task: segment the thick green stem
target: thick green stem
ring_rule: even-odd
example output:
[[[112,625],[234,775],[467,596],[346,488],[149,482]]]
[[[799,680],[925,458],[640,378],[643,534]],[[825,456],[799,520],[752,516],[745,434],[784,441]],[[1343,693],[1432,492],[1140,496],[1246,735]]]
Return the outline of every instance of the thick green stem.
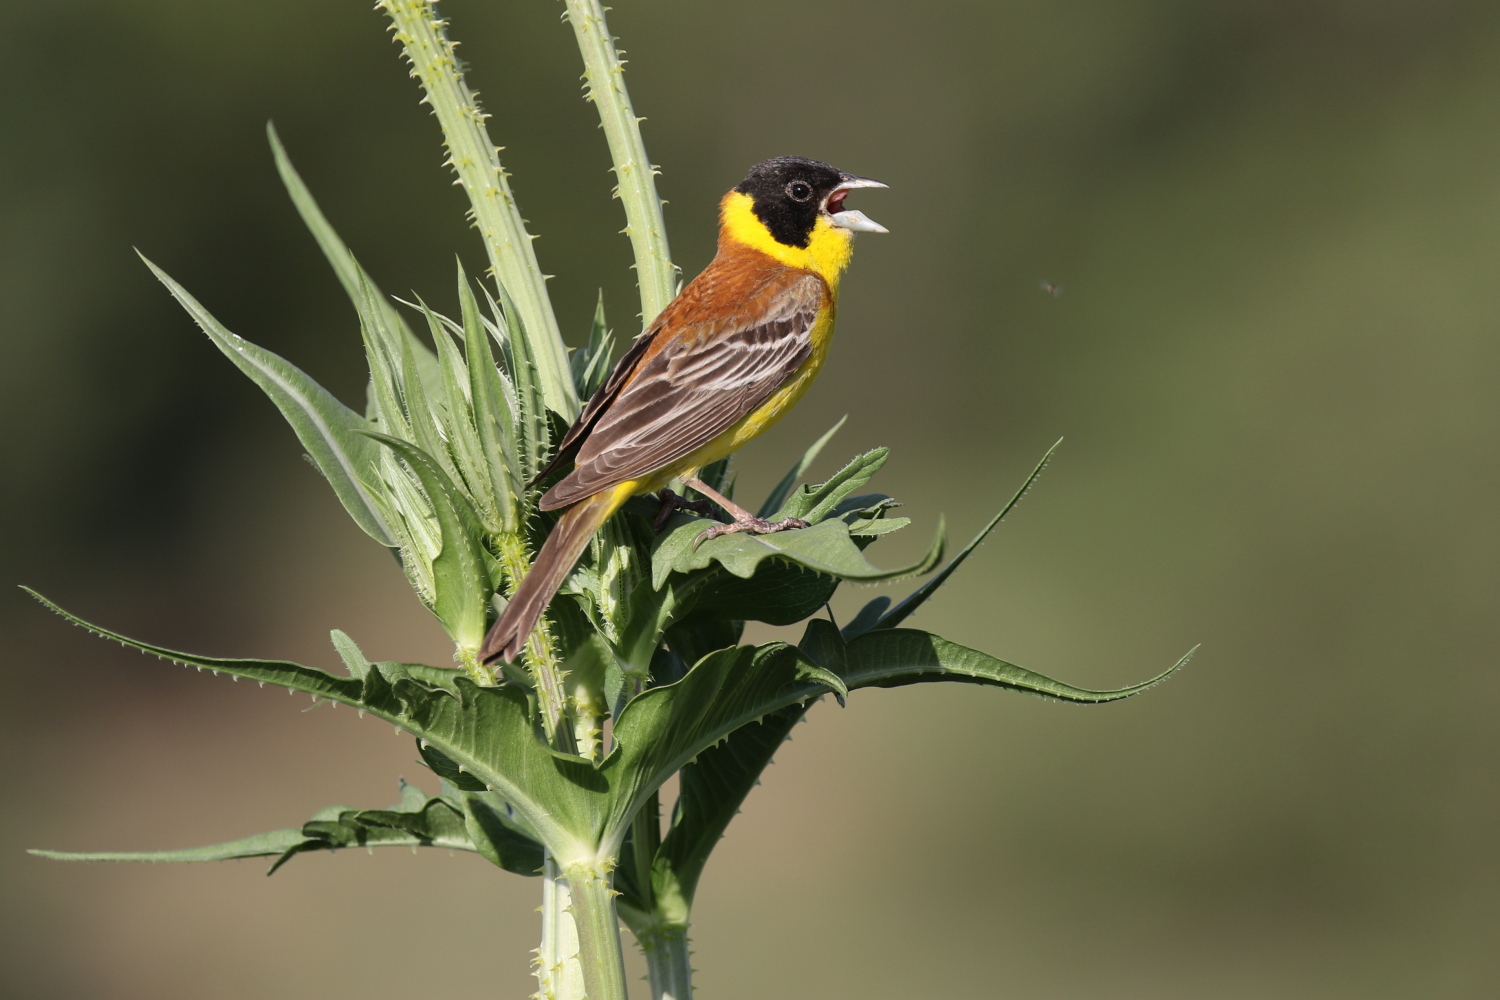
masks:
[[[571,911],[571,899],[567,883],[549,851],[546,857],[543,874],[542,931],[541,944],[537,950],[534,970],[538,983],[537,1000],[581,1000],[585,996],[583,970],[578,957],[578,935]]]
[[[647,963],[653,1000],[691,1000],[692,994],[690,954],[688,944],[688,928],[680,925],[670,925],[652,929],[639,940]]]
[[[612,859],[573,862],[563,869],[571,899],[570,909],[578,935],[578,956],[581,961],[587,1000],[626,1000],[627,996],[620,929],[611,884]]]
[[[677,276],[671,261],[661,203],[654,180],[657,172],[648,159],[634,111],[623,78],[623,64],[605,20],[605,9],[600,0],[564,0],[584,63],[588,98],[596,105],[610,150],[618,183],[617,192],[626,212],[628,234],[631,239],[640,293],[643,325],[648,325],[673,298]]]
[[[440,121],[451,165],[471,203],[471,219],[482,235],[494,274],[516,304],[539,371],[545,404],[571,422],[580,409],[564,346],[534,249],[499,159],[499,149],[491,142],[484,123],[487,117],[460,72],[453,45],[446,35],[446,22],[437,17],[430,0],[378,0],[393,23],[394,32],[426,94],[426,100]]]

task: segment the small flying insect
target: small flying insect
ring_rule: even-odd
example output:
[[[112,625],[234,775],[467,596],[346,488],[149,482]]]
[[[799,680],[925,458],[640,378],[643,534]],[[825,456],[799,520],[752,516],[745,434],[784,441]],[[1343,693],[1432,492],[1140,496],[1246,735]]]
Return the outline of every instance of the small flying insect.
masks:
[[[1064,286],[1060,283],[1043,280],[1038,283],[1038,289],[1054,298],[1060,298],[1064,291]]]

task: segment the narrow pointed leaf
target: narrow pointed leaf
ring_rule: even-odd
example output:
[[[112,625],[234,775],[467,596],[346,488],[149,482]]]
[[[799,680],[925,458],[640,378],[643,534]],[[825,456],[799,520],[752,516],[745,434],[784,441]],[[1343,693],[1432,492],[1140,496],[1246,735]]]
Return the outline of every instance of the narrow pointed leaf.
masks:
[[[469,392],[472,414],[482,453],[487,462],[490,489],[495,497],[497,515],[503,530],[513,532],[520,528],[515,499],[525,488],[516,472],[517,447],[514,438],[515,418],[501,381],[472,289],[460,262],[458,266],[458,282],[466,367],[470,379]]]
[[[319,208],[305,183],[295,169],[273,125],[268,122],[267,132],[278,172],[297,210],[356,309],[361,307],[361,281],[368,282],[375,291],[375,299],[387,313],[387,321],[409,344],[422,379],[431,392],[439,387],[439,373],[435,356],[413,334],[410,329],[383,297]]]
[[[1061,442],[1057,441],[1046,453],[1020,488],[1009,501],[981,531],[935,575],[879,619],[878,623],[870,627],[884,629],[897,626],[913,613],[932,596],[1001,522],[1020,501],[1039,477]]]
[[[285,417],[316,466],[331,485],[342,504],[362,530],[385,546],[395,546],[395,538],[380,512],[370,484],[378,482],[375,466],[379,450],[357,432],[370,428],[369,421],[341,403],[299,369],[277,355],[240,338],[222,325],[191,295],[150,260],[141,258],[220,350],[264,391]]]
[[[1105,703],[1133,696],[1157,685],[1185,665],[1197,647],[1162,673],[1145,681],[1117,689],[1095,690],[1076,687],[920,630],[910,629],[882,629],[868,632],[848,643],[845,653],[848,665],[843,676],[850,689],[869,687],[894,687],[934,681],[954,681],[991,685],[1074,703]]]

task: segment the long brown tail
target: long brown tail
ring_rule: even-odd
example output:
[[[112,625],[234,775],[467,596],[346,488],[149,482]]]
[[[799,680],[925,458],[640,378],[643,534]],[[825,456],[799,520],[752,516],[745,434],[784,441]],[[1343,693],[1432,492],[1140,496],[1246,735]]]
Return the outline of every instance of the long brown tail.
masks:
[[[616,490],[608,490],[584,499],[567,510],[548,536],[533,566],[486,637],[479,651],[480,662],[488,663],[500,657],[512,663],[526,643],[541,616],[594,534],[624,498],[616,498]]]

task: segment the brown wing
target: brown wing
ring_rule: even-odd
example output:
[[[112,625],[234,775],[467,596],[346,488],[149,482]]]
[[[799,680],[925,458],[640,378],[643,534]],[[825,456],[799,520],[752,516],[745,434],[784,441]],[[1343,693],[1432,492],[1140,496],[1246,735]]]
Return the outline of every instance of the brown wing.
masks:
[[[628,351],[615,364],[606,380],[588,401],[583,411],[561,441],[552,460],[534,476],[527,488],[533,487],[572,459],[586,434],[592,428],[607,405],[617,395],[649,348],[654,336],[660,331],[660,327],[648,331],[636,339]]]
[[[589,495],[658,470],[702,447],[760,405],[799,368],[811,353],[810,333],[825,299],[826,285],[813,273],[783,271],[767,274],[733,310],[715,309],[712,295],[702,299],[703,307],[673,317],[657,337],[666,338],[604,406],[576,452],[574,471],[550,489],[539,504],[544,511],[570,505]]]

